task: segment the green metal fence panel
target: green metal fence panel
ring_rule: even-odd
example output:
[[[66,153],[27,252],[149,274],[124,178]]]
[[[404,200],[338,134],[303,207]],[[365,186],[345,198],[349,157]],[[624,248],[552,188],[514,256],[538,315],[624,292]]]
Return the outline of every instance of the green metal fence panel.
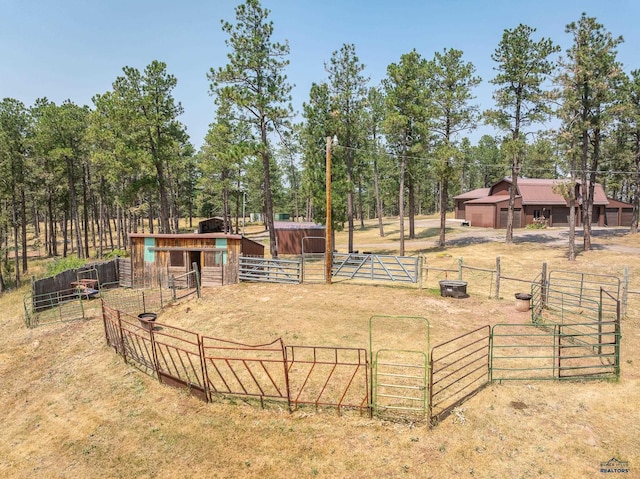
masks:
[[[558,325],[552,325],[544,328],[533,324],[497,324],[492,327],[491,334],[491,352],[490,375],[492,381],[517,380],[533,380],[556,379],[558,375]]]
[[[417,413],[421,415],[426,413],[428,397],[428,387],[427,377],[429,369],[427,354],[421,351],[397,350],[377,350],[374,357],[373,410],[376,414],[393,411],[409,414]]]
[[[579,306],[583,300],[600,301],[600,290],[603,289],[609,292],[616,301],[620,299],[621,291],[621,281],[618,277],[611,275],[554,270],[549,272],[548,283],[549,288],[558,292],[566,293],[575,298],[575,301]],[[611,313],[615,313],[615,305],[611,302],[606,302],[603,306]]]
[[[25,322],[28,327],[32,328],[37,326],[55,322],[79,320],[85,318],[85,312],[83,302],[86,298],[75,288],[36,295],[29,295],[24,298],[23,302],[25,314]]]
[[[427,318],[406,316],[371,316],[369,323],[369,337],[372,373],[371,378],[371,390],[372,411],[378,415],[395,414],[417,416],[423,417],[427,412],[429,392],[428,388],[429,366],[428,356],[430,337],[430,326]],[[412,344],[413,348],[406,348],[406,344]]]

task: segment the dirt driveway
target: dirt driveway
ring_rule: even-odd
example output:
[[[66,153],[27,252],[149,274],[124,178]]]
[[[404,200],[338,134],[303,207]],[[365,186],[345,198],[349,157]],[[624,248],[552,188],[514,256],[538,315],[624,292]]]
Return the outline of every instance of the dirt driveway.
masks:
[[[497,229],[461,226],[460,221],[454,220],[447,220],[447,228],[453,230],[447,233],[446,242],[447,246],[462,246],[494,242],[505,242],[505,229]],[[522,228],[513,230],[514,243],[533,243],[544,244],[554,247],[560,247],[568,245],[569,231],[567,227],[552,227],[543,229],[530,229]],[[592,249],[597,250],[608,250],[633,254],[640,254],[640,240],[637,246],[610,244],[606,239],[622,237],[629,233],[629,227],[592,227]],[[437,235],[424,239],[409,240],[412,248],[421,249],[436,248]],[[427,229],[439,229],[439,219],[422,219],[415,222],[416,231]],[[392,242],[364,244],[358,243],[358,248],[366,249],[386,248],[391,249],[398,248],[398,242]],[[583,232],[581,228],[576,228],[576,247],[581,248],[583,240]]]

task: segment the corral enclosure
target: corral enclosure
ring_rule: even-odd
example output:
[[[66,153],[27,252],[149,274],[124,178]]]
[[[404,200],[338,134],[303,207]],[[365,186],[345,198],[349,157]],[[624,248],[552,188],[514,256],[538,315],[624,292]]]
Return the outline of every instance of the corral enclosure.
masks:
[[[337,416],[332,410],[316,413],[308,406],[292,414],[271,408],[265,410],[230,399],[204,404],[129,367],[106,346],[102,321],[85,321],[25,330],[19,322],[0,322],[6,347],[0,357],[0,366],[7,385],[3,391],[4,435],[0,472],[7,477],[31,477],[38,471],[61,477],[151,477],[210,477],[214,469],[220,477],[462,477],[598,477],[600,464],[614,457],[629,463],[632,478],[640,461],[640,424],[637,419],[639,356],[633,345],[640,341],[637,295],[630,296],[628,317],[623,320],[622,367],[620,382],[586,382],[530,381],[493,384],[471,399],[434,430],[411,422],[402,423]],[[158,321],[242,342],[250,337],[263,344],[281,336],[287,344],[368,344],[368,321],[372,314],[425,316],[430,322],[433,343],[458,335],[480,323],[507,322],[521,316],[523,323],[531,321],[530,314],[515,312],[513,292],[523,292],[523,283],[508,282],[501,285],[501,301],[491,297],[491,273],[470,270],[464,279],[469,281],[469,299],[440,298],[435,287],[445,276],[457,278],[456,273],[430,272],[423,292],[416,287],[373,286],[344,281],[331,285],[306,285],[243,284],[204,290],[204,299],[177,303],[160,313]],[[560,249],[529,245],[484,244],[426,252],[429,266],[455,270],[461,255],[465,264],[491,269],[500,254],[504,274],[531,280],[538,274],[542,260],[567,267]],[[596,271],[620,275],[625,264],[629,266],[632,290],[638,289],[636,266],[628,255],[602,250],[580,255],[574,267],[577,272],[593,267]]]

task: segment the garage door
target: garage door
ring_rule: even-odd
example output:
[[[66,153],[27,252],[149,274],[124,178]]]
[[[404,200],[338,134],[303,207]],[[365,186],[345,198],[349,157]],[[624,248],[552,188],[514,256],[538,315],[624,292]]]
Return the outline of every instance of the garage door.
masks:
[[[631,226],[632,219],[633,215],[633,209],[631,208],[623,208],[622,213],[622,217],[621,226]]]
[[[610,227],[619,226],[618,221],[618,209],[616,208],[607,208],[606,211],[606,224]]]
[[[569,216],[570,208],[566,207],[554,207],[552,210],[552,226],[567,226],[569,223]]]
[[[508,209],[503,207],[500,211],[500,223],[499,228],[507,228]],[[520,228],[522,224],[521,221],[521,209],[517,208],[519,209],[514,209],[514,217],[513,228]]]

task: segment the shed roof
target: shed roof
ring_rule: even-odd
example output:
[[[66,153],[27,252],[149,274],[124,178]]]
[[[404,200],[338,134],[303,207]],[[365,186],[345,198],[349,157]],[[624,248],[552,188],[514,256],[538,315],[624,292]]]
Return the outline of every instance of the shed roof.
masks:
[[[608,197],[609,205],[607,205],[613,208],[633,208],[633,204],[622,202]]]
[[[183,233],[173,234],[129,233],[129,238],[144,238],[177,239],[214,239],[218,238],[237,239],[243,239],[242,235],[222,233]]]
[[[469,191],[456,196],[453,198],[454,200],[461,199],[470,199],[468,200],[474,199],[481,198],[485,197],[489,195],[490,188],[480,188]]]
[[[496,204],[502,202],[509,202],[509,195],[492,195],[490,196],[486,196],[482,198],[478,198],[468,201],[464,204]],[[520,198],[519,194],[516,198]]]
[[[274,222],[274,229],[318,229],[325,229],[325,226],[311,222],[303,222],[285,221],[280,222]]]

